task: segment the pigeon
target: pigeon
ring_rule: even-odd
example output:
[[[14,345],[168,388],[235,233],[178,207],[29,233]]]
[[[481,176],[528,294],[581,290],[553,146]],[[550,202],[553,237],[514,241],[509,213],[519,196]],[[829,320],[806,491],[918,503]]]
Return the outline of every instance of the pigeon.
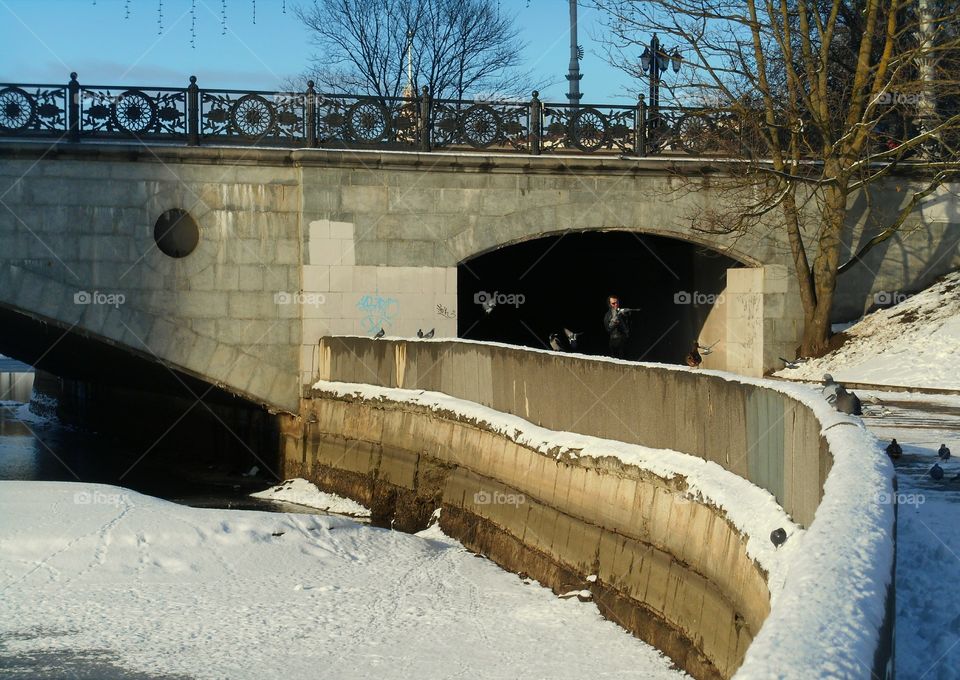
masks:
[[[435,332],[435,328],[431,328],[428,332],[425,333],[421,336],[425,339],[430,339],[434,337]]]
[[[941,446],[938,450],[938,457],[942,460],[947,460],[950,458],[951,454],[950,450],[945,444],[941,444]]]
[[[901,446],[897,442],[896,438],[893,438],[890,444],[886,448],[886,452],[891,459],[896,459],[900,458],[903,452]]]
[[[935,463],[933,467],[930,469],[929,474],[933,480],[941,480],[944,475],[944,471],[939,465]]]
[[[787,539],[786,531],[782,528],[777,528],[771,532],[770,539],[773,544],[775,548],[779,548]]]
[[[851,415],[862,415],[862,405],[859,399],[855,393],[849,392],[844,388],[841,385],[836,395],[835,406],[837,411]]]
[[[559,338],[558,334],[554,333],[549,336],[549,345],[551,349],[558,352],[563,350],[559,342]]]
[[[839,393],[843,388],[840,384],[836,383],[831,375],[828,373],[823,376],[823,386],[822,394],[830,405],[834,405],[838,397]]]
[[[374,335],[374,339],[379,339],[384,337],[385,335],[385,331],[383,327],[381,327],[381,329]]]
[[[700,352],[703,356],[707,356],[713,352],[713,348],[719,343],[719,340],[707,346],[700,345],[699,348]]]
[[[563,329],[569,345],[571,349],[577,349],[579,338],[584,332],[576,333],[566,328]]]
[[[780,361],[782,361],[787,369],[795,369],[800,367],[803,362],[800,360],[796,360],[792,361],[782,357],[779,357]]]
[[[417,337],[419,338],[423,338],[424,336],[422,329],[418,329],[417,333]]]
[[[497,303],[496,302],[495,296],[488,296],[480,303],[485,314],[489,315],[493,310]]]

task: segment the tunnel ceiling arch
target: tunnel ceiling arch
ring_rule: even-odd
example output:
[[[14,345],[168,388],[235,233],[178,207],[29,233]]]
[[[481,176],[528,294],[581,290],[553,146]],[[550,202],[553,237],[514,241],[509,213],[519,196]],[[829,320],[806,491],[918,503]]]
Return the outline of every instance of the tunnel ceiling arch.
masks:
[[[727,270],[745,265],[727,255],[691,242],[657,235],[625,231],[584,231],[570,232],[512,243],[465,260],[458,267],[458,335],[465,338],[494,341],[540,348],[550,348],[550,335],[557,334],[560,347],[590,354],[607,354],[609,342],[602,323],[608,295],[618,295],[623,307],[637,310],[628,316],[631,329],[625,359],[681,363],[696,339],[707,345],[716,339],[699,337],[712,308],[723,299]],[[571,349],[564,328],[581,334]]]

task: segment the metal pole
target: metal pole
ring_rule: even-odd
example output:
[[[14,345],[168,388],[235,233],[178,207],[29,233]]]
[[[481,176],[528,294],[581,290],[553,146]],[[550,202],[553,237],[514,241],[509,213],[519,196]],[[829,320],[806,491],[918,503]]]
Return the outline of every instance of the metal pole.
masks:
[[[196,76],[190,76],[190,84],[187,90],[187,120],[188,144],[194,146],[199,145],[199,89]]]
[[[542,104],[539,98],[539,91],[532,91],[532,97],[530,105],[529,129],[528,131],[531,154],[538,156],[541,152],[542,111]]]
[[[430,125],[430,117],[431,99],[428,86],[424,85],[422,88],[422,96],[420,101],[419,124],[419,141],[420,150],[426,152],[431,150]]]
[[[80,86],[77,80],[77,73],[73,71],[70,75],[70,80],[68,84],[68,120],[69,140],[77,144],[80,140]]]
[[[575,108],[579,103],[582,97],[580,90],[580,81],[582,77],[579,68],[579,47],[577,37],[577,0],[569,0],[570,32],[570,56],[569,71],[566,77],[569,83],[569,91],[567,95],[570,106]]]
[[[644,100],[644,95],[640,94],[635,113],[635,138],[634,151],[637,156],[646,156],[646,104]]]
[[[313,80],[309,80],[307,84],[305,108],[305,121],[306,143],[307,147],[315,147],[317,143],[316,102],[315,84]]]

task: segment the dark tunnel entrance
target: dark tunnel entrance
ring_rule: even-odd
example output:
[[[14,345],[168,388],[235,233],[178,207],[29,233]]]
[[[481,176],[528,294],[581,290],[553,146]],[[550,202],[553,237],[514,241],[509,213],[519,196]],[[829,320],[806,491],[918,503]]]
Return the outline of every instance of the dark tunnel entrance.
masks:
[[[623,355],[628,359],[681,364],[695,339],[707,345],[720,338],[699,337],[705,321],[726,285],[726,269],[744,266],[728,256],[690,242],[632,232],[578,232],[546,237],[502,247],[459,264],[458,271],[458,336],[465,338],[500,342],[547,349],[550,335],[557,332],[564,341],[564,328],[583,334],[578,341],[577,351],[588,354],[608,354],[608,338],[602,323],[608,294],[619,295],[622,307],[640,310],[630,314],[630,336]]]

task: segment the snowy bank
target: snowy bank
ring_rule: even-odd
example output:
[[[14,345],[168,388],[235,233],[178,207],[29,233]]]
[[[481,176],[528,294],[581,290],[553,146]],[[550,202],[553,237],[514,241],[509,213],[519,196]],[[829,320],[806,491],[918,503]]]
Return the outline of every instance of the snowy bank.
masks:
[[[660,680],[682,677],[660,653],[599,616],[595,605],[560,599],[475,556],[450,539],[437,540],[368,527],[343,517],[203,509],[181,506],[110,485],[0,481],[0,633],[3,670],[18,677],[140,677],[340,679],[383,678],[517,677],[575,680],[586,677],[642,677]]]
[[[873,312],[844,331],[850,337],[843,346],[825,356],[802,363],[796,368],[783,369],[776,375],[790,379],[819,381],[825,373],[830,373],[837,381],[909,387],[960,389],[960,271],[947,276],[920,293],[909,297],[895,293],[877,294],[887,296],[880,302],[904,299],[896,305]]]

